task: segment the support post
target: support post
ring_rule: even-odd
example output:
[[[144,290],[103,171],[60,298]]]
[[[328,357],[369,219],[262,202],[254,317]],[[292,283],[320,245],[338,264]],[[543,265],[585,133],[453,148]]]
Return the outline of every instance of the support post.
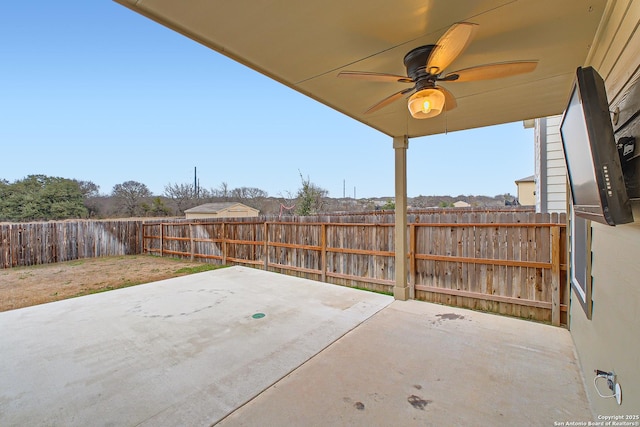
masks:
[[[410,292],[407,280],[408,265],[407,252],[407,191],[406,168],[406,152],[408,148],[408,136],[393,137],[393,146],[395,154],[395,276],[394,295],[395,299],[404,301],[410,298]]]
[[[416,227],[414,223],[409,226],[409,295],[410,299],[415,299],[416,272],[416,256],[415,258],[416,250]]]

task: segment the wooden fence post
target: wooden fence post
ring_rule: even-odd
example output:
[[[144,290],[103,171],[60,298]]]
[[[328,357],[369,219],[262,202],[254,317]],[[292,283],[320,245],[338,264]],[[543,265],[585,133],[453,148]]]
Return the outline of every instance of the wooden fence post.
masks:
[[[161,230],[160,247],[160,256],[163,257],[164,239],[164,225],[161,221],[160,226]]]
[[[266,220],[264,223],[263,237],[264,235],[264,271],[268,271],[269,260],[268,241],[268,223]]]
[[[327,259],[326,258],[327,247],[326,242],[326,224],[323,223],[321,226],[321,281],[326,282]]]
[[[552,305],[551,309],[552,313],[551,318],[552,325],[556,326],[560,326],[560,245],[560,228],[557,224],[551,227],[551,274],[552,278],[551,285],[551,293]]]
[[[194,243],[193,230],[193,225],[191,222],[189,225],[190,253],[190,259],[192,263],[194,260],[195,247]]]
[[[7,235],[7,241],[8,243],[6,247],[5,258],[5,268],[9,268],[14,267],[12,260],[12,249],[14,245],[13,246],[12,237],[12,224],[8,224]]]
[[[221,242],[222,250],[222,264],[226,266],[227,260],[227,253],[226,232],[226,223],[222,221],[222,238]]]
[[[57,241],[58,243],[57,236],[57,224],[53,222],[52,237],[53,241],[52,248],[52,262],[56,263],[58,260],[58,255],[57,250],[58,252],[58,248]]]

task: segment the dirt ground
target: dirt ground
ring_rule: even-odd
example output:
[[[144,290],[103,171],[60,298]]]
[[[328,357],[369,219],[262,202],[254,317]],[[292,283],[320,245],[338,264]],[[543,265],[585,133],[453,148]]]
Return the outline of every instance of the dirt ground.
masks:
[[[5,311],[109,290],[141,284],[218,268],[214,265],[153,256],[138,255],[84,259],[61,263],[5,269],[0,269],[0,311]]]

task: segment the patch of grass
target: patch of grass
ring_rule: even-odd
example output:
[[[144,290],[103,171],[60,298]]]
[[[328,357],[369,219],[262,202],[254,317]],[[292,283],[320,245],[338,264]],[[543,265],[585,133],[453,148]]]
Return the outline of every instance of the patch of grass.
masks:
[[[80,292],[72,296],[71,298],[84,296],[99,293],[105,292],[113,290],[118,288],[116,288],[111,286],[107,286],[107,287],[83,291]]]
[[[356,289],[374,293],[391,296],[395,295],[392,293],[394,292],[369,289],[364,287],[354,286],[348,286],[355,289]]]
[[[228,267],[224,265],[204,264],[201,265],[192,267],[186,267],[179,269],[174,272],[177,274],[192,274],[204,272],[218,269]]]
[[[82,291],[75,294],[70,297],[71,298],[79,297],[94,294],[101,293],[113,290],[125,288],[139,285],[148,282],[140,281],[125,281],[124,283],[114,286],[109,285],[101,288],[91,289]]]
[[[79,266],[85,264],[85,260],[77,260],[73,261],[67,262],[67,265],[70,266]]]
[[[136,286],[145,283],[149,283],[146,281],[141,281],[139,280],[133,281],[127,280],[129,281],[125,281],[122,285],[118,286],[118,288],[124,288],[134,286]]]

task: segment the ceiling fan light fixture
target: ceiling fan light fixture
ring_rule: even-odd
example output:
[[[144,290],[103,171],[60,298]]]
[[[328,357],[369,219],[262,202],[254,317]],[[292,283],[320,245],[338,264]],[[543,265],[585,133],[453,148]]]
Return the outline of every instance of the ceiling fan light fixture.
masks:
[[[408,99],[408,108],[413,118],[425,119],[437,116],[446,108],[447,112],[457,107],[455,96],[447,88],[436,85],[440,81],[445,82],[471,82],[509,77],[529,73],[535,70],[539,60],[522,60],[492,63],[465,68],[445,74],[446,69],[458,58],[472,40],[478,24],[466,22],[457,22],[452,25],[436,43],[415,47],[406,54],[403,60],[407,76],[367,71],[341,71],[337,77],[383,82],[414,84],[411,88],[395,92],[368,108],[363,114],[371,114],[405,97],[409,92],[418,91]]]
[[[425,119],[437,116],[442,112],[445,102],[445,96],[440,90],[430,88],[428,89],[424,89],[417,92],[410,97],[408,101],[408,108],[412,116],[417,119]]]

